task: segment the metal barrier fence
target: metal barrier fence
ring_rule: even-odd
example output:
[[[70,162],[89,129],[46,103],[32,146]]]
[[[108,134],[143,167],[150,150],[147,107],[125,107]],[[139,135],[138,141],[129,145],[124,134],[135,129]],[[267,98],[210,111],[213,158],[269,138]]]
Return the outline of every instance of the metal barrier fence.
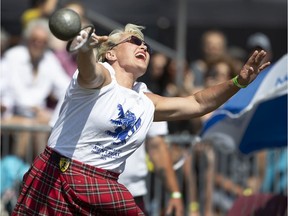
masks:
[[[180,156],[174,165],[178,180],[183,196],[185,207],[185,216],[192,215],[192,212],[198,211],[200,216],[213,215],[217,216],[232,215],[251,215],[246,212],[240,213],[239,209],[237,214],[233,213],[233,208],[240,198],[251,198],[257,195],[253,202],[250,201],[242,203],[242,207],[247,210],[252,202],[254,210],[258,206],[265,209],[265,204],[275,196],[282,195],[274,206],[272,211],[282,211],[278,215],[286,215],[287,203],[287,148],[272,150],[247,156],[242,155],[230,148],[226,147],[216,147],[206,143],[202,143],[198,137],[189,135],[170,135],[166,137],[173,154],[173,147],[180,148]],[[50,127],[45,125],[28,125],[24,126],[16,125],[9,125],[1,124],[1,161],[7,156],[13,156],[15,148],[14,144],[19,138],[20,133],[26,132],[32,135],[38,133],[46,133],[48,136],[50,132]],[[165,215],[164,210],[167,205],[169,197],[160,178],[151,169],[147,177],[148,194],[145,198],[147,209],[151,216],[158,216]],[[14,187],[13,198],[10,190],[7,196],[4,190],[2,181],[1,201],[3,213],[0,208],[1,215],[5,215],[3,209],[10,211],[15,204],[17,198],[17,194],[22,177],[20,172],[18,172],[18,177],[13,183]],[[35,152],[32,146],[33,142],[31,135],[28,150],[25,155],[25,164],[30,166],[35,156]],[[15,162],[10,169],[16,171]],[[4,172],[0,174],[5,177],[8,173]],[[276,215],[275,212],[269,215]]]

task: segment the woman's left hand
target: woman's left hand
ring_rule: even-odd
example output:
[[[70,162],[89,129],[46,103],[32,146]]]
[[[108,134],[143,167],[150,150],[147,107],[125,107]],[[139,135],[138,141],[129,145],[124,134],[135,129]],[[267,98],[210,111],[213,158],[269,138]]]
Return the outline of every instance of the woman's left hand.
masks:
[[[248,85],[257,77],[260,72],[268,66],[270,65],[270,62],[266,62],[262,63],[267,53],[263,50],[260,51],[260,52],[256,50],[250,57],[246,63],[241,70],[239,75],[238,78],[238,82],[239,84],[244,86]]]

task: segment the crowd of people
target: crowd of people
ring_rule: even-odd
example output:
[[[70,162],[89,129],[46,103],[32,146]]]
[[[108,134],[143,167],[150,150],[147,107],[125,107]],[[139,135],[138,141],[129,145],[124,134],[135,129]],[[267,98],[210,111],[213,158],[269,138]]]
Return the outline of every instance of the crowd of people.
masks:
[[[28,211],[25,202],[31,202],[30,213],[38,212],[37,205],[42,202],[48,202],[41,210],[44,214],[52,209],[69,213],[79,213],[86,214],[105,211],[119,215],[132,214],[149,215],[149,210],[145,205],[143,197],[148,193],[145,182],[147,171],[146,155],[148,155],[154,166],[166,186],[166,190],[171,196],[165,210],[166,214],[182,216],[188,208],[189,215],[194,216],[204,215],[209,216],[213,215],[219,210],[228,211],[236,197],[240,195],[248,188],[255,192],[260,190],[261,179],[251,176],[236,183],[231,183],[229,177],[221,175],[216,168],[218,147],[210,143],[196,143],[191,154],[191,143],[179,145],[176,140],[168,144],[164,138],[166,134],[175,135],[188,134],[197,136],[206,121],[214,110],[240,89],[234,85],[220,85],[229,82],[239,74],[242,84],[249,84],[274,56],[269,38],[264,33],[256,33],[247,38],[247,47],[230,50],[229,40],[221,30],[208,29],[201,38],[202,48],[202,56],[191,62],[184,60],[183,82],[181,86],[177,85],[177,62],[163,53],[156,52],[150,53],[141,31],[142,27],[134,25],[127,25],[125,30],[113,32],[107,37],[94,36],[97,42],[105,46],[97,52],[103,55],[94,56],[94,51],[68,53],[65,48],[67,43],[54,37],[49,30],[48,18],[57,8],[57,0],[52,1],[33,1],[33,7],[22,14],[23,32],[20,44],[9,47],[9,35],[1,27],[1,120],[3,124],[30,125],[42,124],[51,126],[52,130],[51,134],[22,132],[17,134],[18,138],[13,140],[11,154],[24,163],[30,140],[32,140],[35,161],[30,172],[25,175],[23,187],[14,214],[17,215]],[[60,171],[66,174],[67,180],[68,199],[73,199],[73,190],[78,190],[81,186],[71,177],[79,172],[85,177],[75,177],[79,182],[86,181],[89,192],[81,189],[84,197],[79,203],[75,202],[72,207],[66,207],[67,202],[60,188],[62,179],[55,174],[57,167],[54,162],[61,163],[63,158],[68,159],[67,167]],[[50,201],[37,193],[38,188],[27,183],[37,178],[38,183],[45,185],[44,181],[56,181],[55,185],[41,191],[46,197],[51,189],[60,197],[58,204],[49,205]],[[188,101],[175,99],[193,96],[213,87],[213,94],[202,93],[200,99],[207,98],[199,110],[184,111],[188,106]],[[189,193],[189,197],[183,197],[173,165],[183,159],[183,172]],[[85,8],[79,1],[70,1],[61,6],[74,10],[80,15],[83,26],[90,22],[85,16]],[[205,189],[200,192],[198,178],[201,158],[205,158]],[[218,203],[220,197],[216,198],[218,188],[228,191],[230,201]],[[143,61],[138,66],[127,61],[133,46],[137,61]],[[42,169],[43,164],[49,167],[49,173],[53,176],[46,176],[43,170],[33,177],[35,169]],[[257,73],[252,79],[245,77],[242,67],[246,64],[248,73]],[[266,152],[259,152],[256,159],[262,163]],[[93,156],[86,151],[89,144],[93,143]],[[92,184],[108,186],[114,188],[108,190],[103,187],[95,188]],[[200,199],[203,195],[205,206],[199,207]],[[115,45],[111,48],[105,44],[107,39]],[[267,63],[263,63],[255,61],[255,56]],[[166,102],[162,97],[175,98]],[[95,118],[102,126],[97,125],[95,130]],[[7,191],[1,191],[1,197],[5,196]],[[259,167],[263,178],[266,173]],[[97,68],[97,72],[92,71],[90,66]],[[96,205],[92,202],[101,203],[103,207]],[[98,108],[93,107],[92,101],[97,104]],[[120,184],[113,181],[119,177]],[[190,105],[197,106],[196,102],[192,101]],[[95,65],[96,61],[107,61]],[[151,124],[153,118],[159,121]],[[84,171],[79,170],[80,166],[85,167]],[[16,203],[9,210],[11,214]],[[112,98],[105,99],[107,93]],[[255,71],[250,70],[247,66],[252,67]],[[218,103],[207,103],[213,100]],[[99,133],[106,130],[105,135]],[[86,125],[85,120],[92,125]],[[230,146],[224,148],[236,149]],[[31,196],[23,195],[29,192]],[[136,40],[140,38],[140,45]],[[183,203],[190,203],[188,207]],[[112,117],[114,111],[117,115]]]

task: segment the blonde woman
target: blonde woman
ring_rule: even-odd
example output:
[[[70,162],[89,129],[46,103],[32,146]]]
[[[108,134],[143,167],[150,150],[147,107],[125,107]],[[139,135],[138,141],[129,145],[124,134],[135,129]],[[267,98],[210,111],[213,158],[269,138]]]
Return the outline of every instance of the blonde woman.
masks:
[[[201,116],[216,109],[239,91],[240,87],[244,87],[254,80],[257,76],[270,62],[261,63],[266,54],[266,51],[254,52],[236,78],[222,83],[186,97],[163,97],[148,92],[145,84],[136,82],[137,79],[145,73],[150,60],[151,48],[144,40],[143,27],[131,24],[126,24],[125,29],[113,31],[109,36],[98,36],[94,33],[86,47],[78,51],[78,67],[68,88],[60,112],[59,117],[54,126],[45,151],[34,162],[31,168],[24,177],[23,187],[13,215],[118,215],[143,215],[142,211],[136,205],[132,196],[125,187],[117,182],[118,176],[124,170],[126,159],[143,143],[152,121],[167,121],[185,119]],[[84,32],[80,32],[79,42],[88,35]],[[97,53],[93,51],[92,47],[96,47]]]

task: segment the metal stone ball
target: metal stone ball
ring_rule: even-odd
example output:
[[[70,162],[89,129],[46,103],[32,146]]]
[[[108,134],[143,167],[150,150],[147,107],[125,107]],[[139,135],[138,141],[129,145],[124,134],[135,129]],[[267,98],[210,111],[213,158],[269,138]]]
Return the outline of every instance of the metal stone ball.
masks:
[[[52,15],[49,20],[49,27],[54,36],[61,40],[66,41],[68,41],[75,37],[80,31],[81,29],[81,20],[79,15],[74,11],[73,10],[64,8],[57,11],[53,14]]]

